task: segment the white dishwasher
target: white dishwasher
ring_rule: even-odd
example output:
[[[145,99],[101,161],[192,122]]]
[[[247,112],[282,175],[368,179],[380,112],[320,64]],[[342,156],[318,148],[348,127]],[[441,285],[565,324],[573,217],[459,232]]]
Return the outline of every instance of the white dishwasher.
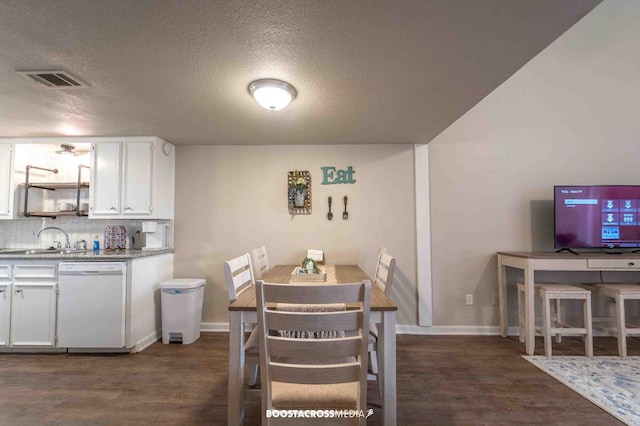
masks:
[[[125,344],[126,267],[126,262],[64,262],[59,264],[58,333],[58,347],[77,348],[124,348]]]

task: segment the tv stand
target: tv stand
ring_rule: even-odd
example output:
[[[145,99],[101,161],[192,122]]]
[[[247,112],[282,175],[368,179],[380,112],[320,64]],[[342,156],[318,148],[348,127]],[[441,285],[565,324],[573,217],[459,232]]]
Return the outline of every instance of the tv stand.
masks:
[[[562,248],[557,250],[556,249],[555,253],[559,253],[565,251],[567,251],[575,255],[579,255],[579,253],[575,251],[570,248]]]
[[[572,256],[551,252],[497,252],[498,272],[498,285],[500,313],[500,330],[503,337],[507,336],[508,327],[507,321],[508,317],[507,306],[507,268],[514,268],[521,271],[517,279],[525,284],[525,296],[524,301],[526,354],[534,355],[535,346],[534,329],[534,286],[536,271],[604,272],[623,271],[640,272],[640,254],[624,253],[615,256],[611,256],[603,252],[597,253],[582,252],[579,256]]]

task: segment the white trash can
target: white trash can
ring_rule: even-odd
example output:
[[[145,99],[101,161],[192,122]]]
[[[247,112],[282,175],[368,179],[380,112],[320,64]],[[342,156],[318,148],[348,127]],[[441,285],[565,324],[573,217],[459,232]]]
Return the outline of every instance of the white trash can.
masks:
[[[161,295],[162,329],[162,340],[164,344],[175,343],[189,344],[195,342],[200,336],[200,331],[202,312],[204,286],[207,281],[204,279],[194,278],[196,279],[174,279],[160,283]]]

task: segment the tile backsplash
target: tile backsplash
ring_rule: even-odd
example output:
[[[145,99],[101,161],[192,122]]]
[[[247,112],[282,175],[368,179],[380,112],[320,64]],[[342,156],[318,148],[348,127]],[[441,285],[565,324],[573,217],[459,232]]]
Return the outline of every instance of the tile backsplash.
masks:
[[[85,217],[64,216],[54,219],[48,218],[0,221],[0,248],[23,248],[27,249],[42,248],[47,248],[55,245],[54,241],[60,241],[63,247],[65,243],[65,236],[59,230],[45,230],[38,239],[35,235],[45,227],[53,226],[61,228],[68,234],[71,246],[75,248],[75,243],[83,239],[87,242],[87,248],[92,249],[94,237],[98,234],[101,248],[104,248],[104,233],[106,225],[122,225],[126,227],[127,233],[127,248],[141,248],[144,244],[144,236],[141,232],[143,220],[90,220]],[[171,223],[171,221],[156,221],[162,223]]]

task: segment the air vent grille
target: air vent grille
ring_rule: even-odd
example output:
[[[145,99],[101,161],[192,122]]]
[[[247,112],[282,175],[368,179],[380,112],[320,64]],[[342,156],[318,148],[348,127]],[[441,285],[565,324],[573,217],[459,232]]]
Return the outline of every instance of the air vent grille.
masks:
[[[62,89],[72,89],[89,87],[88,84],[66,72],[61,70],[48,70],[44,71],[17,71],[17,73],[31,79],[36,82],[51,88]]]

